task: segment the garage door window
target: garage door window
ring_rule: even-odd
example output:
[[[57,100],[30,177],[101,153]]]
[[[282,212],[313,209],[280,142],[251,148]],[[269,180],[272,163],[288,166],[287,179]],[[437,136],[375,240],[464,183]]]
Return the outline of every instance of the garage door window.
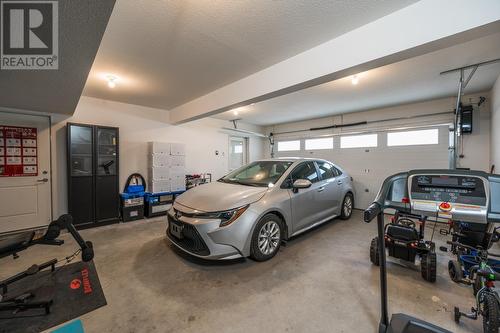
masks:
[[[439,144],[439,129],[430,129],[428,130],[405,131],[403,132],[392,132],[387,134],[387,146],[399,146],[418,145],[422,145]]]
[[[305,139],[305,149],[308,150],[316,150],[329,149],[333,149],[333,137],[329,137],[330,138]]]
[[[341,137],[341,148],[356,148],[377,147],[378,145],[378,135],[376,134],[366,134],[368,135],[363,135],[345,136]]]
[[[292,141],[279,141],[278,144],[278,150],[279,152],[286,151],[299,151],[300,149],[300,140],[294,140]]]

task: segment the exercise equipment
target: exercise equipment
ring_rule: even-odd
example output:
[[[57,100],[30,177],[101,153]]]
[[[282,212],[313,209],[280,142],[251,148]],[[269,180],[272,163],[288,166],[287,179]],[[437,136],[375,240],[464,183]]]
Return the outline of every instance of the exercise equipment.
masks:
[[[389,256],[394,257],[414,264],[416,256],[420,257],[421,273],[422,278],[429,282],[435,282],[436,278],[436,261],[435,244],[432,240],[428,241],[424,240],[424,234],[427,217],[423,216],[417,216],[396,211],[390,223],[384,226],[383,246],[388,249]],[[378,236],[372,239],[370,246],[370,259],[373,265],[379,266],[380,262],[379,253],[380,239]],[[419,225],[418,231],[416,227],[417,222]]]
[[[485,225],[486,233],[494,233],[494,224],[500,222],[500,175],[493,175],[478,171],[456,170],[414,170],[393,175],[385,179],[375,200],[364,213],[364,222],[370,222],[377,217],[378,233],[379,239],[384,238],[384,209],[394,209],[403,213],[456,221],[466,221]],[[379,332],[402,333],[418,332],[425,333],[450,332],[444,329],[418,319],[402,314],[394,314],[389,323],[387,305],[387,281],[385,249],[379,246],[381,299],[381,318],[379,326]]]
[[[73,225],[71,215],[65,214],[58,218],[57,220],[50,223],[42,237],[35,230],[14,236],[8,236],[4,235],[0,243],[0,258],[12,255],[15,260],[18,256],[18,252],[22,251],[34,245],[48,245],[59,246],[65,243],[59,238],[61,230],[66,229],[77,243],[80,249],[63,260],[67,263],[71,261],[80,253],[82,261],[87,262],[91,261],[94,257],[94,252],[92,243],[83,239]],[[49,268],[54,272],[59,268],[55,266],[60,262],[56,258],[41,264],[35,264],[23,271],[0,282],[0,311],[10,311],[15,314],[22,311],[26,311],[32,309],[44,309],[45,314],[49,314],[52,303],[52,299],[45,297],[44,301],[37,301],[37,295],[34,291],[28,290],[17,295],[12,296],[7,294],[10,285],[27,277],[36,275],[38,273]],[[37,291],[42,293],[45,291]]]

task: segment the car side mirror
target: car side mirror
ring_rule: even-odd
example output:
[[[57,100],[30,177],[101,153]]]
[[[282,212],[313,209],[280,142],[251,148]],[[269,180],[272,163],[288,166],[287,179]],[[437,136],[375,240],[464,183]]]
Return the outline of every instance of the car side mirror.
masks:
[[[306,179],[298,179],[293,183],[292,188],[293,188],[295,192],[299,190],[297,189],[303,189],[311,187],[312,185],[311,181],[310,181]]]

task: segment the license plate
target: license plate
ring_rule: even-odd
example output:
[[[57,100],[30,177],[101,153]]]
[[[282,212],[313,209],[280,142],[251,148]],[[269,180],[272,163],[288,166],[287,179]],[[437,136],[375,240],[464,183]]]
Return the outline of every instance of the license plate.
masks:
[[[183,231],[183,226],[177,225],[173,223],[170,223],[170,231],[173,236],[179,239],[181,239],[183,238],[182,229]]]

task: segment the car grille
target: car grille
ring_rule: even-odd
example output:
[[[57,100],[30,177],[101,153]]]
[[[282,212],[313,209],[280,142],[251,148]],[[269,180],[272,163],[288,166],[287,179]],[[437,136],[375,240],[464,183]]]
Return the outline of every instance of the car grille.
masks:
[[[176,220],[168,213],[168,219],[169,225],[173,223],[180,226],[183,226],[183,232],[182,230],[183,238],[179,239],[172,235],[169,228],[167,228],[167,232],[171,241],[172,241],[182,248],[192,253],[203,256],[209,256],[210,252],[207,246],[198,232],[195,227],[190,224],[186,223]]]

